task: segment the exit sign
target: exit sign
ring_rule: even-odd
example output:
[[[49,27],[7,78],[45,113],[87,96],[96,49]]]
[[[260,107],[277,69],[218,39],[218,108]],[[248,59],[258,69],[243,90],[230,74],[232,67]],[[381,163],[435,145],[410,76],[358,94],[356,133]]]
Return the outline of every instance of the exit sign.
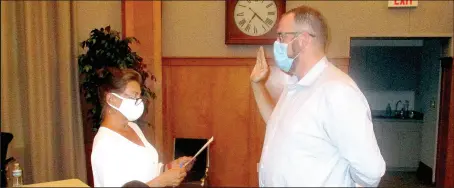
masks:
[[[418,5],[418,1],[416,0],[389,0],[388,3],[388,7],[395,7],[399,8],[404,7],[417,7]]]

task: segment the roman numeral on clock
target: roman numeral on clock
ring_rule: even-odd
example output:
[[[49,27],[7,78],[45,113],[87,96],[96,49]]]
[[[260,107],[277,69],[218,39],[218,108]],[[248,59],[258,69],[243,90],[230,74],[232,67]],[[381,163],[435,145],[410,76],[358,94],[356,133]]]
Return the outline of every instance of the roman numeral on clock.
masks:
[[[243,18],[239,23],[239,24],[242,28],[246,22],[245,18],[244,20]]]
[[[271,19],[267,18],[265,21],[266,24],[270,26],[274,23],[273,22]]]
[[[245,31],[249,32],[250,28],[250,24],[248,24],[245,29]]]
[[[265,7],[267,8],[271,7],[273,4],[274,3],[270,3]]]

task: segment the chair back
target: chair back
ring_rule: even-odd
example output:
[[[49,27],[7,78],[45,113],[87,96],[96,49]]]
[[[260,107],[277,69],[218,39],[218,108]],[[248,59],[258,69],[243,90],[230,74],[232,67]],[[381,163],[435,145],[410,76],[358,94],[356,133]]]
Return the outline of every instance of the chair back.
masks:
[[[14,158],[5,159],[8,151],[8,147],[11,142],[13,138],[13,136],[11,133],[1,132],[1,187],[7,187],[7,182],[6,173],[5,169],[9,161],[14,160]]]

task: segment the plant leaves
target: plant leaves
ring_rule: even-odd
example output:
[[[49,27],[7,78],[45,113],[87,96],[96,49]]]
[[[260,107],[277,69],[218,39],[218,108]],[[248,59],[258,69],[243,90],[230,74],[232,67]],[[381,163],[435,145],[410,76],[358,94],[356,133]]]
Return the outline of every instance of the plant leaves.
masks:
[[[92,66],[90,65],[85,65],[84,68],[85,72],[89,72],[91,70]]]
[[[80,85],[81,96],[84,96],[85,100],[92,107],[89,108],[87,113],[88,117],[92,122],[93,130],[97,130],[101,123],[102,107],[101,103],[99,100],[98,89],[106,75],[110,74],[107,67],[116,67],[122,69],[131,68],[140,73],[145,81],[150,76],[152,81],[156,81],[154,75],[148,72],[141,56],[137,53],[132,51],[129,45],[130,43],[135,42],[139,43],[138,39],[134,37],[128,37],[121,40],[120,32],[113,30],[108,26],[104,28],[96,29],[96,28],[91,31],[88,39],[79,43],[82,48],[88,47],[88,50],[78,56],[78,68],[81,82]],[[153,92],[143,83],[141,86],[142,93],[146,102],[155,98],[156,94]]]

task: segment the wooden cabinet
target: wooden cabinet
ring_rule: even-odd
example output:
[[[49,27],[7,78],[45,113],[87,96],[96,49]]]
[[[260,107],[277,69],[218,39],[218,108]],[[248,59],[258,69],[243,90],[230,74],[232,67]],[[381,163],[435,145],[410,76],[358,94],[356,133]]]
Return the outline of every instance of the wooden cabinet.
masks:
[[[422,123],[418,121],[406,120],[393,120],[377,119],[373,121],[375,135],[382,155],[386,163],[388,170],[405,171],[413,171],[417,169],[420,159],[421,135],[421,129]]]

